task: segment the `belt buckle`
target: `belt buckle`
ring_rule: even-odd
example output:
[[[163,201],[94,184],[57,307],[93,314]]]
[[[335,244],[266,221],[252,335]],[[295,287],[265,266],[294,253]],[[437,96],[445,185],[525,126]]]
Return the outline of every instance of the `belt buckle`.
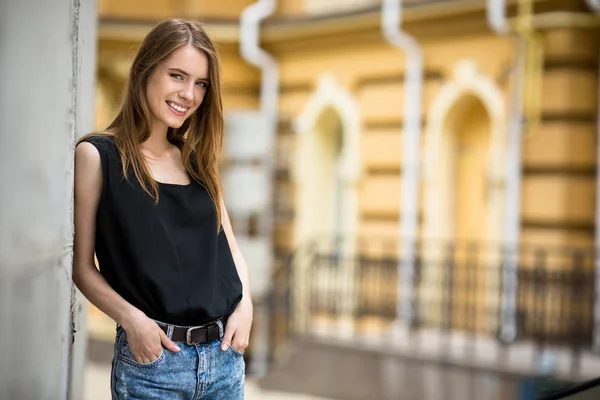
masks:
[[[204,326],[200,326],[198,327],[192,327],[187,329],[186,334],[186,341],[187,345],[193,345],[198,343],[192,341],[191,338],[192,332],[195,330],[204,328]]]

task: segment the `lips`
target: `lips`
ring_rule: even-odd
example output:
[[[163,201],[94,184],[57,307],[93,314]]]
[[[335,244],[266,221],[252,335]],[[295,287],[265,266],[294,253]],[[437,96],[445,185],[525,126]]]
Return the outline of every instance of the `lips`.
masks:
[[[170,108],[179,113],[185,114],[189,108],[179,104],[171,101],[167,101],[166,103]]]

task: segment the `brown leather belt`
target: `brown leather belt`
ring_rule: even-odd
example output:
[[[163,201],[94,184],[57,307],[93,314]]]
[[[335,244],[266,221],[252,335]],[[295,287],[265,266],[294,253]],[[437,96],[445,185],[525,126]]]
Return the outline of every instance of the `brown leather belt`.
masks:
[[[222,317],[216,320],[200,326],[184,326],[170,325],[158,322],[159,327],[169,336],[169,328],[172,327],[172,333],[170,336],[171,340],[178,342],[184,342],[189,345],[208,343],[217,339],[220,339],[220,328],[217,321],[221,322],[224,330],[225,328],[227,317]]]

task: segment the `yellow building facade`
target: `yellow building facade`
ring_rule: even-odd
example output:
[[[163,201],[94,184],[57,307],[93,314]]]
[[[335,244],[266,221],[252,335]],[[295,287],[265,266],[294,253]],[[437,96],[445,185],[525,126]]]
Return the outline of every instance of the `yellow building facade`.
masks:
[[[375,251],[396,253],[396,247],[382,248],[398,239],[401,199],[405,55],[386,41],[381,32],[380,2],[371,0],[340,1],[279,0],[277,13],[262,23],[261,44],[276,60],[280,69],[276,175],[274,179],[276,199],[274,246],[278,253],[293,251],[318,235],[351,236],[383,244]],[[405,2],[404,27],[418,41],[424,59],[420,167],[418,233],[424,260],[431,241],[501,243],[506,239],[505,222],[512,210],[506,207],[511,97],[517,50],[513,36],[498,35],[488,28],[485,1],[456,1],[422,2]],[[600,23],[583,3],[551,0],[536,2],[533,23],[539,58],[528,61],[525,102],[526,118],[522,139],[519,222],[519,241],[552,248],[567,246],[592,247],[595,239],[598,88],[598,58]],[[251,0],[191,1],[99,0],[98,73],[96,104],[96,128],[105,128],[116,112],[132,55],[146,33],[161,19],[178,16],[200,21],[218,45],[221,54],[225,112],[259,108],[260,73],[239,55],[239,15]],[[423,267],[420,282],[436,282],[436,274]],[[394,298],[395,282],[393,278],[379,289]],[[510,6],[511,23],[516,25],[517,8]],[[92,325],[91,334],[105,335]],[[424,319],[436,320],[435,312]],[[91,318],[100,318],[95,310]]]

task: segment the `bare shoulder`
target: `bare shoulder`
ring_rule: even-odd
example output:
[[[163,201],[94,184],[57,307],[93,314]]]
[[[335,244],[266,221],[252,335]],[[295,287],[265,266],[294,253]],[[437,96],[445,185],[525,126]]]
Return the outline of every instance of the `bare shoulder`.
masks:
[[[101,159],[99,151],[93,143],[83,141],[76,146],[75,153],[75,182],[76,186],[82,186],[90,190],[90,186],[95,187],[101,187],[102,183],[102,170]]]
[[[75,152],[76,157],[85,158],[96,158],[100,161],[100,155],[98,150],[94,144],[84,141],[77,144]]]
[[[86,169],[97,169],[101,168],[101,159],[99,151],[96,146],[89,142],[81,142],[76,146],[75,153],[75,160],[76,166],[82,166]]]
[[[74,222],[75,228],[74,233],[75,237],[74,244],[74,277],[78,275],[78,271],[94,268],[93,253],[94,255],[95,221],[98,207],[101,197],[103,182],[102,168],[100,151],[94,144],[87,141],[80,141],[75,148],[74,198]]]

